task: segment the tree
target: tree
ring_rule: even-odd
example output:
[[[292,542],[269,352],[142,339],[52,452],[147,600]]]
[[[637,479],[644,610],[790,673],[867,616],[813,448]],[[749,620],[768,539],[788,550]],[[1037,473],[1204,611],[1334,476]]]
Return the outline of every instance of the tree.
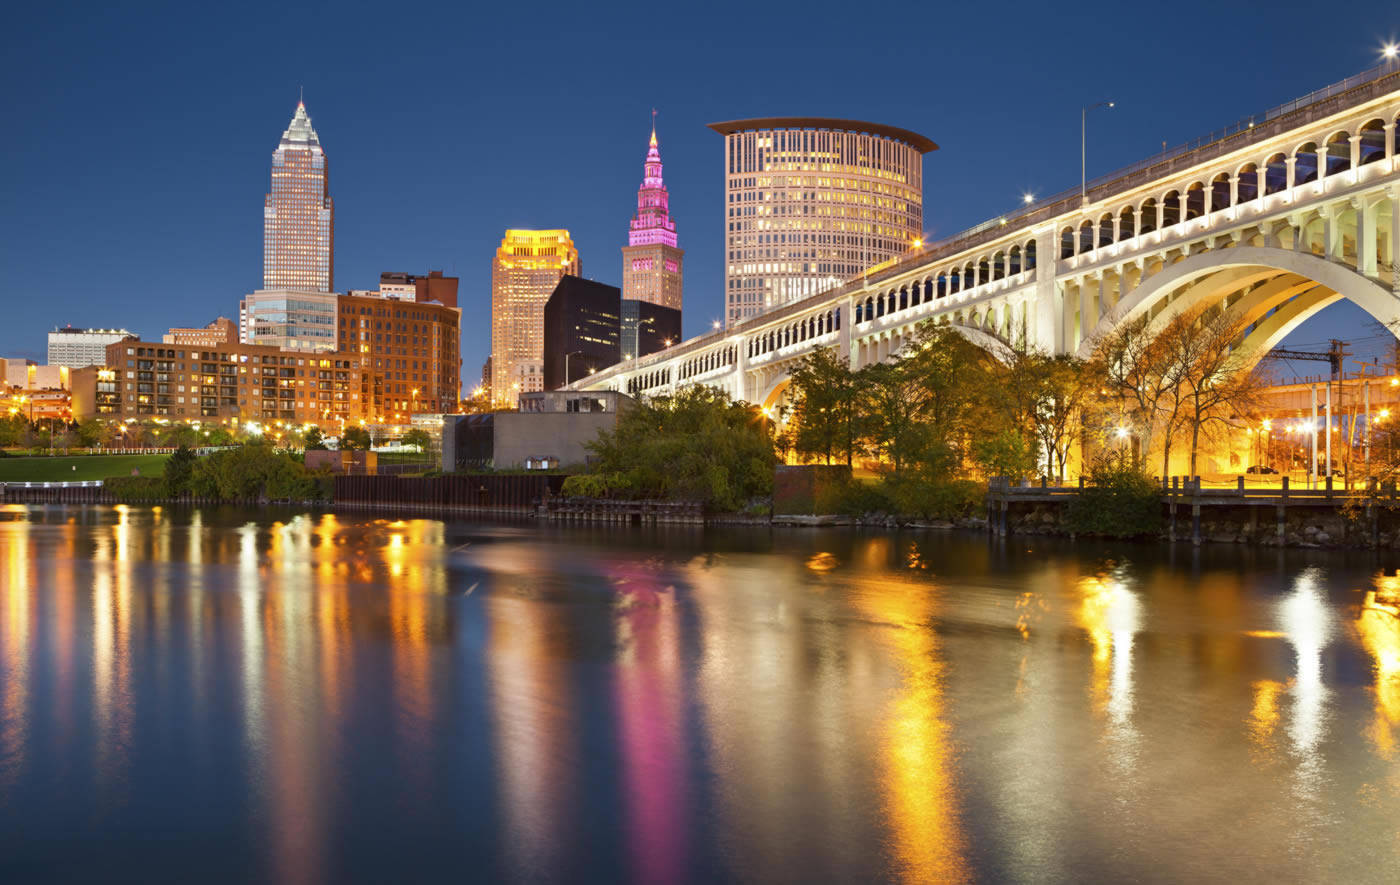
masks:
[[[199,458],[192,449],[182,444],[165,462],[163,474],[167,494],[171,496],[180,496],[190,491],[190,487],[193,476],[195,463]]]
[[[96,446],[101,442],[104,429],[103,424],[95,419],[87,419],[79,424],[76,431],[77,441],[80,446],[90,448]]]
[[[835,458],[843,459],[849,468],[860,448],[860,440],[864,433],[862,403],[867,391],[867,377],[851,371],[848,360],[837,354],[834,348],[822,348],[808,355],[790,373],[790,393],[794,402],[792,446],[800,455],[824,458],[828,465]]]
[[[322,450],[327,450],[323,434],[319,428],[313,425],[308,428],[303,435],[303,442],[305,450],[309,451]]]
[[[1025,437],[1018,429],[1004,428],[994,436],[977,440],[973,443],[973,458],[981,469],[984,477],[1002,476],[1014,480],[1022,479],[1035,471],[1036,463],[1034,451],[1027,446]]]
[[[1132,455],[1134,464],[1140,466],[1144,463],[1159,423],[1163,417],[1162,406],[1180,382],[1174,372],[1174,364],[1166,350],[1149,331],[1150,317],[1143,316],[1116,326],[1097,341],[1090,362],[1090,372],[1102,382],[1100,405],[1114,413],[1117,423],[1132,429],[1136,443]],[[1175,416],[1169,411],[1166,416],[1170,438]]]
[[[197,445],[199,440],[199,434],[191,426],[184,424],[174,424],[162,429],[158,434],[160,445],[174,447],[191,447]]]
[[[981,377],[987,370],[988,356],[952,327],[930,321],[920,325],[915,339],[890,362],[875,363],[862,369],[867,414],[866,437],[872,448],[884,455],[897,476],[913,465],[927,475],[944,473],[956,466],[962,458],[969,433],[974,426],[986,427],[985,410],[980,403]]]
[[[345,428],[341,434],[338,448],[342,450],[361,450],[368,451],[373,445],[368,431],[362,427],[353,425]]]
[[[1208,307],[1185,312],[1172,319],[1158,338],[1170,366],[1169,375],[1177,381],[1170,395],[1174,405],[1173,414],[1180,416],[1178,425],[1189,432],[1190,450],[1189,473],[1196,476],[1202,433],[1253,410],[1258,386],[1251,371],[1235,353],[1234,345],[1245,333],[1249,324],[1244,317],[1227,310]],[[1168,466],[1164,456],[1163,476],[1167,474]]]
[[[724,392],[693,384],[670,396],[642,400],[621,412],[614,432],[604,432],[588,447],[595,457],[590,471],[602,476],[602,485],[611,496],[701,501],[712,510],[731,512],[740,510],[753,498],[771,494],[775,457],[773,442],[760,412],[749,404],[732,401]]]
[[[1052,357],[1039,357],[1042,368],[1035,406],[1034,422],[1036,435],[1045,454],[1047,473],[1057,476],[1061,483],[1065,482],[1068,457],[1074,443],[1082,438],[1082,415],[1086,398],[1093,385],[1084,362],[1071,355],[1059,355]]]
[[[420,428],[415,428],[410,430],[403,436],[403,445],[416,448],[421,453],[426,452],[432,443],[431,436],[424,430]]]

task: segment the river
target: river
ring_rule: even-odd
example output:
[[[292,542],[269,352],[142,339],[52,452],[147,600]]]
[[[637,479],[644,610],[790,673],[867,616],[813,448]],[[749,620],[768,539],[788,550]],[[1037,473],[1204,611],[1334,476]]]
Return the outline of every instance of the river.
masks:
[[[694,881],[1395,881],[1400,867],[1400,618],[1364,605],[1366,591],[1400,592],[1395,562],[1351,552],[1082,544],[1043,538],[992,541],[979,534],[826,530],[576,529],[235,509],[180,510],[116,506],[0,509],[0,881]]]

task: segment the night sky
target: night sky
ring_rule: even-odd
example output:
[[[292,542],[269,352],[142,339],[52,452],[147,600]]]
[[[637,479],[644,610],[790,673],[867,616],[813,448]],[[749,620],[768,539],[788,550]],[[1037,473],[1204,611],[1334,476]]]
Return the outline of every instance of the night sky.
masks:
[[[45,332],[56,325],[124,326],[146,337],[236,314],[239,297],[261,285],[262,202],[269,185],[270,156],[296,105],[299,85],[328,157],[336,212],[336,290],[377,287],[379,272],[442,269],[462,278],[464,388],[471,389],[489,352],[490,259],[506,227],[569,228],[581,250],[584,276],[620,286],[621,252],[641,175],[651,108],[656,107],[665,175],[686,261],[686,335],[699,334],[722,315],[723,140],[704,124],[749,116],[817,115],[877,121],[922,132],[943,148],[925,159],[925,226],[935,240],[1017,206],[1024,191],[1046,195],[1078,184],[1080,107],[1110,97],[1118,106],[1089,118],[1090,178],[1371,67],[1382,44],[1400,35],[1400,5],[1370,4],[1362,17],[1309,2],[1130,4],[862,4],[838,3],[662,4],[367,4],[15,3],[0,15],[5,174],[0,183],[0,277],[6,321],[0,328],[0,356],[44,358]],[[1358,338],[1359,353],[1389,346],[1360,310],[1343,306],[1327,310],[1294,333],[1290,344],[1321,345],[1330,337]]]

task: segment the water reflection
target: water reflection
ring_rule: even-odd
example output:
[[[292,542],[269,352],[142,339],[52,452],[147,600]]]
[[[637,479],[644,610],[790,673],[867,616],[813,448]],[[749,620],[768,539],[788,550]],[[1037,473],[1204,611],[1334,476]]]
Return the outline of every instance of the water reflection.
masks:
[[[30,881],[62,866],[77,881],[128,868],[169,880],[214,863],[233,881],[385,881],[403,877],[402,858],[413,857],[432,879],[458,875],[522,881],[1104,880],[1258,877],[1384,881],[1400,799],[1400,609],[1400,581],[1319,553],[1254,565],[1205,553],[1181,569],[1139,548],[1130,565],[1115,551],[1037,544],[1023,549],[958,535],[693,533],[655,537],[298,513],[126,508],[0,508],[0,831],[17,834],[0,857],[0,881]],[[159,851],[131,831],[164,833]],[[1360,607],[1350,591],[1363,584],[1374,591]]]
[[[1381,574],[1374,578],[1374,588],[1368,591],[1356,623],[1356,629],[1363,646],[1372,658],[1375,677],[1375,719],[1367,733],[1381,755],[1394,760],[1396,751],[1396,729],[1400,727],[1400,604],[1400,577]]]
[[[947,677],[940,639],[933,623],[938,611],[932,586],[890,582],[856,589],[856,604],[869,616],[889,625],[883,632],[901,674],[900,686],[880,729],[884,793],[892,841],[901,878],[908,882],[955,882],[971,880],[972,873],[966,860],[967,845],[961,826],[953,761],[955,754],[951,729],[945,718],[944,683]]]

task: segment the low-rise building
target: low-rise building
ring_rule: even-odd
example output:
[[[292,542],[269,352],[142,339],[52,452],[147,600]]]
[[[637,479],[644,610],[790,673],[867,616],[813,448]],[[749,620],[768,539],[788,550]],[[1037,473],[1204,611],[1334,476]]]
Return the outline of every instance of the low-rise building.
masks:
[[[279,421],[296,425],[313,424],[330,427],[367,418],[370,390],[378,383],[359,355],[285,351],[272,347],[231,342],[207,347],[188,347],[135,340],[109,345],[106,369],[111,369],[116,418],[158,417],[226,423]]]
[[[163,343],[187,346],[212,346],[239,341],[238,324],[228,318],[220,316],[204,327],[172,328],[163,336]]]
[[[48,365],[75,368],[102,364],[105,357],[105,349],[110,344],[136,336],[124,329],[91,329],[67,326],[48,332],[47,353]]]

